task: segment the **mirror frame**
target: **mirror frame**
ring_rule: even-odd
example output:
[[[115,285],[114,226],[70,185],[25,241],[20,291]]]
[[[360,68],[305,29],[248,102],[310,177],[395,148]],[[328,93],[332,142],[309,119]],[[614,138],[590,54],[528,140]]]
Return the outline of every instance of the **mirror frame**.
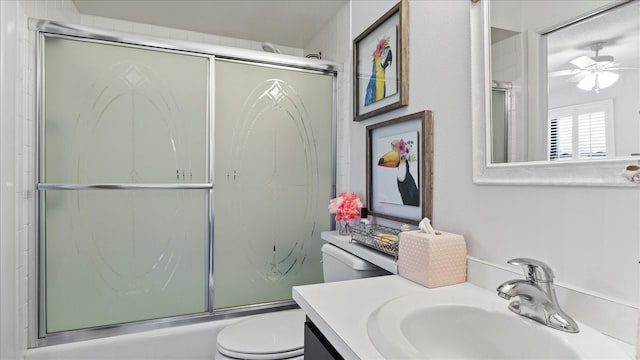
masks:
[[[639,186],[619,175],[628,164],[640,164],[640,159],[631,157],[608,160],[575,160],[568,162],[559,162],[539,161],[512,163],[491,163],[490,121],[491,115],[491,89],[489,81],[491,77],[490,40],[489,26],[490,22],[489,0],[470,1],[471,75],[472,145],[473,157],[473,181],[477,184],[530,185],[598,186]]]

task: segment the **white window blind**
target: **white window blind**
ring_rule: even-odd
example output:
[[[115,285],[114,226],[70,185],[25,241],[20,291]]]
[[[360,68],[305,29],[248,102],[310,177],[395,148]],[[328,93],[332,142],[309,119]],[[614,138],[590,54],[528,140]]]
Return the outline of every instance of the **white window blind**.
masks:
[[[572,142],[573,134],[572,117],[568,116],[557,118],[550,120],[550,147],[549,151],[551,160],[554,160],[573,157],[573,147]]]
[[[549,110],[548,143],[548,152],[549,160],[604,158],[613,155],[613,132],[612,127],[613,115],[613,104],[612,100],[607,100],[553,109]]]
[[[607,152],[606,131],[605,123],[606,117],[604,111],[583,114],[579,114],[578,119],[578,140],[579,158],[606,157]]]

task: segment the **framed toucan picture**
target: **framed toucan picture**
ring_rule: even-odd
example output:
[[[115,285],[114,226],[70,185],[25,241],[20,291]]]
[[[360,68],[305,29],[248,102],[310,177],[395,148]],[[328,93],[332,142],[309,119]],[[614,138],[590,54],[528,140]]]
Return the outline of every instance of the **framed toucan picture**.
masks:
[[[432,219],[433,116],[431,111],[422,111],[413,114],[371,125],[366,128],[367,134],[367,202],[370,215],[376,216],[409,224],[417,224],[425,217]]]
[[[409,5],[407,0],[402,0],[356,38],[353,43],[354,54],[353,65],[353,74],[354,94],[353,98],[354,110],[354,121],[360,121],[396,108],[408,105],[408,17]]]

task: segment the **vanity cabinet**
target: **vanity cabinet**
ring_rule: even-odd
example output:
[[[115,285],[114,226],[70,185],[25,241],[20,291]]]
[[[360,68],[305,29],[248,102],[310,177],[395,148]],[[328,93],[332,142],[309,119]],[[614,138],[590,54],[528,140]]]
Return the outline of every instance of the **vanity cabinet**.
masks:
[[[304,333],[304,345],[305,351],[304,356],[305,360],[311,360],[344,359],[333,346],[307,316],[307,321],[305,322]]]

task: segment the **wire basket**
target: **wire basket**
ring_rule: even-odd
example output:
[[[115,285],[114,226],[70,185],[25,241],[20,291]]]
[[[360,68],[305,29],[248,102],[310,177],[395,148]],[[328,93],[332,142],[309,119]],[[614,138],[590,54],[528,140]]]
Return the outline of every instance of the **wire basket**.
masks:
[[[398,252],[398,246],[399,242],[398,235],[401,230],[379,225],[375,225],[359,223],[353,224],[352,225],[351,233],[352,241],[359,243],[389,255],[394,256],[397,260]]]

